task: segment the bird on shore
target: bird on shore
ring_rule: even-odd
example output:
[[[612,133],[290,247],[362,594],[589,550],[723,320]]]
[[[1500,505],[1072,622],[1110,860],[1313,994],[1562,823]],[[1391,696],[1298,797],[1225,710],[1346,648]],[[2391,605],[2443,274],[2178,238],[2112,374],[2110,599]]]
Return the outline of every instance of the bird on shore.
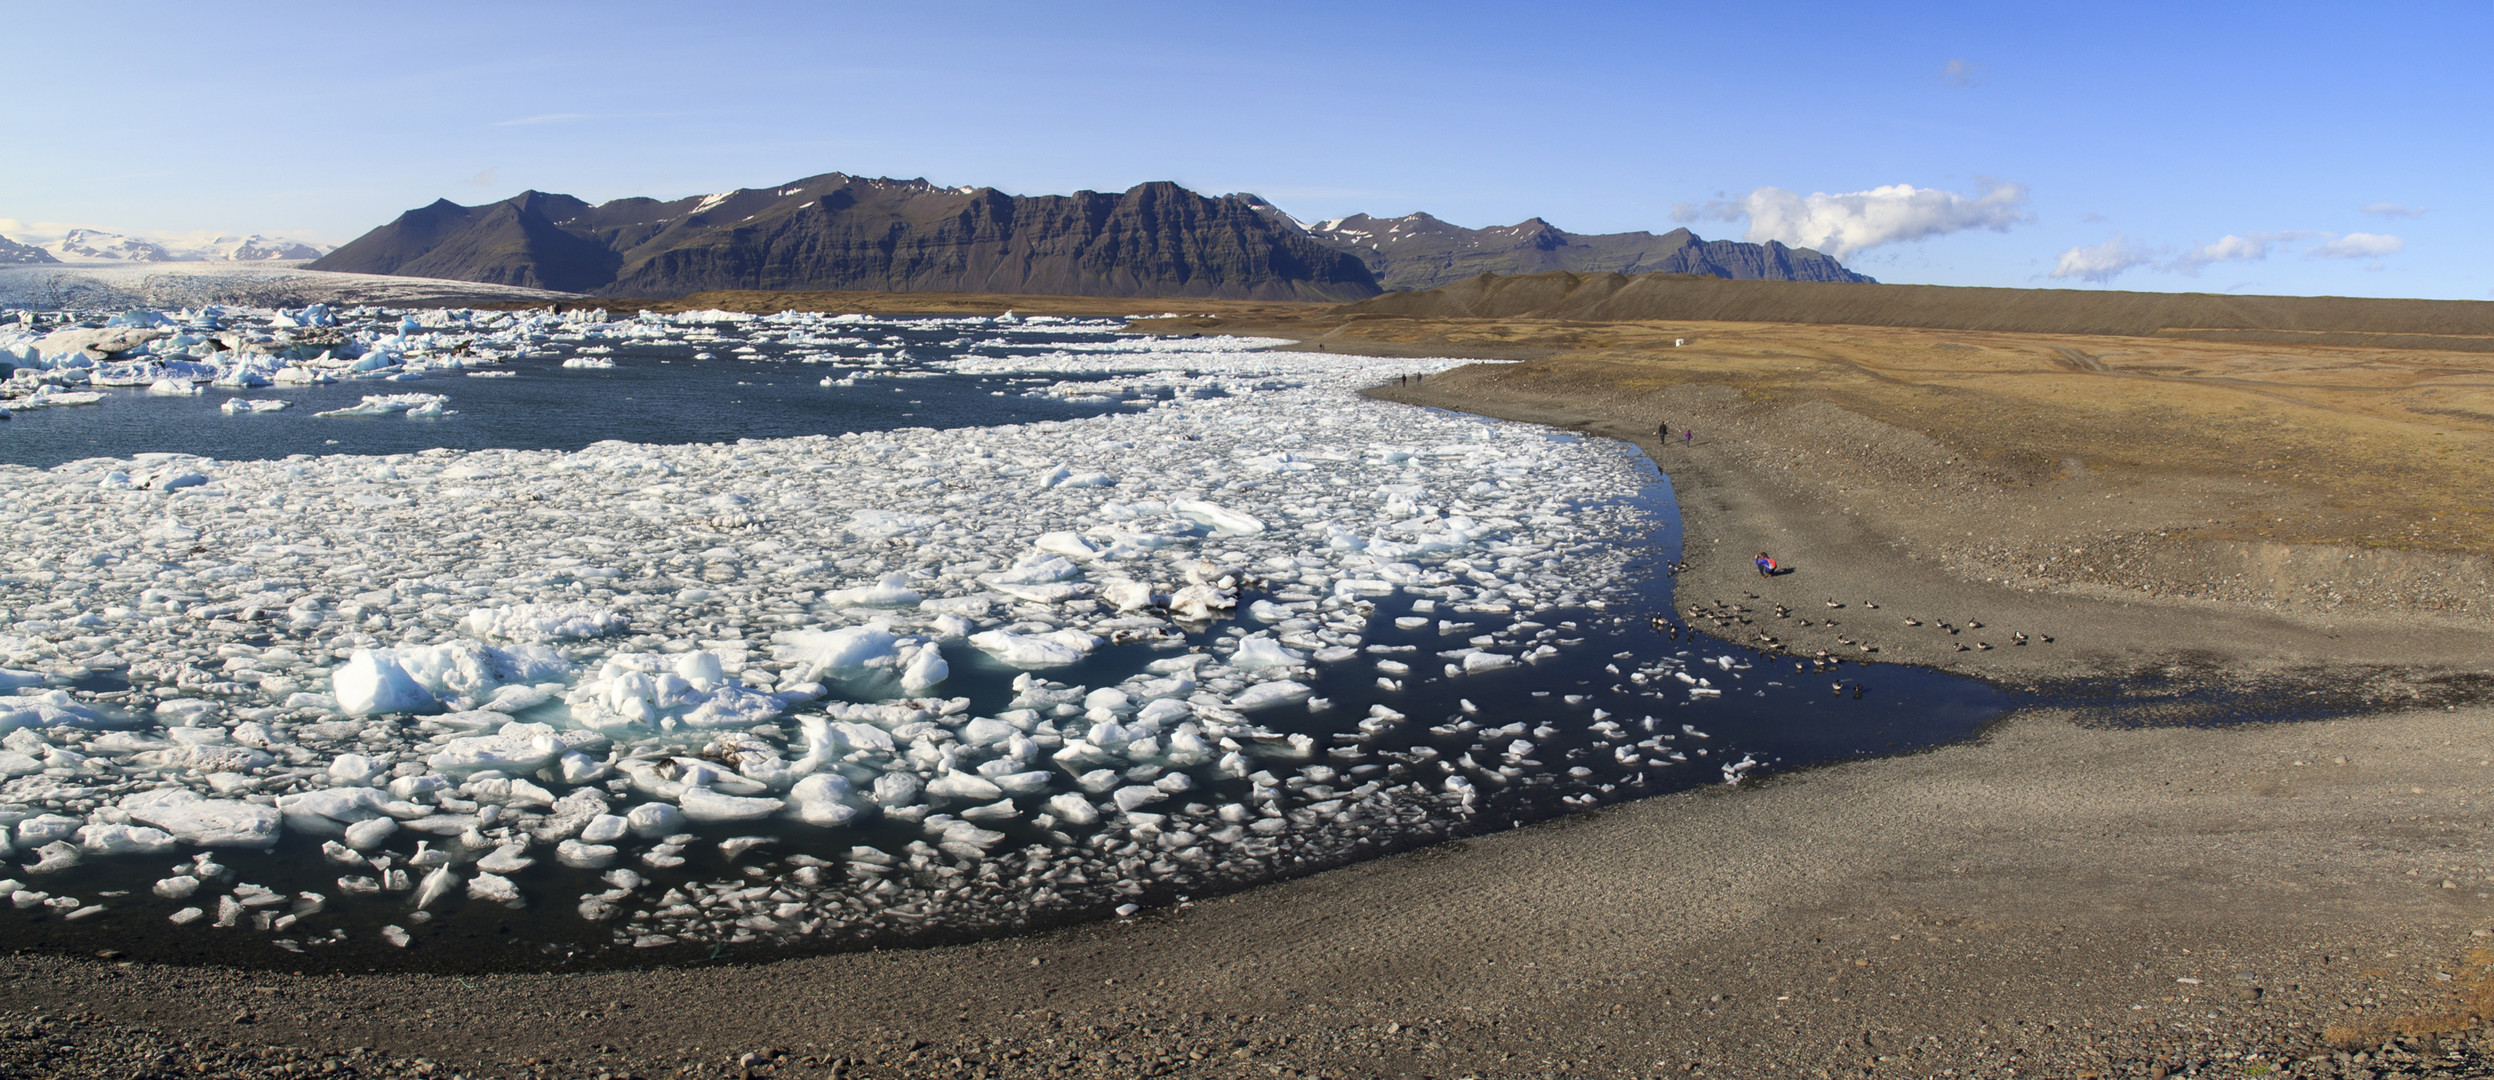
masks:
[[[1918,627],[1922,625],[1919,620],[1909,617],[1904,620],[1904,624],[1908,627]]]
[[[1984,624],[1978,621],[1969,620],[1965,625],[1967,629],[1978,629],[1982,628]]]
[[[1987,642],[1977,642],[1977,649],[1984,651],[1989,651],[1993,647]]]
[[[1825,606],[1830,609],[1838,609],[1843,607],[1843,604],[1832,599],[1825,601]]]
[[[2028,635],[2023,632],[2013,632],[2014,645],[2021,646],[2026,645],[2029,639]]]

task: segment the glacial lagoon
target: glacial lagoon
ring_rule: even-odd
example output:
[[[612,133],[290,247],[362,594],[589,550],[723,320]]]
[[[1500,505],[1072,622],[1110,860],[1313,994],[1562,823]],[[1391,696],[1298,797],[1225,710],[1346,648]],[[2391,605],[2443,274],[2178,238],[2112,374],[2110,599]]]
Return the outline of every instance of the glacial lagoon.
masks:
[[[496,969],[690,961],[937,941],[1125,915],[1434,842],[1658,793],[1966,737],[2013,703],[1981,682],[1918,669],[1798,660],[1711,638],[1669,620],[1678,523],[1667,480],[1628,446],[1357,397],[1382,376],[1458,365],[1271,351],[1254,339],[1133,337],[1100,320],[232,310],[123,315],[123,327],[0,326],[17,416],[0,427],[0,513],[12,541],[0,562],[0,775],[2,934],[13,944],[249,964]],[[62,350],[119,329],[112,355]]]

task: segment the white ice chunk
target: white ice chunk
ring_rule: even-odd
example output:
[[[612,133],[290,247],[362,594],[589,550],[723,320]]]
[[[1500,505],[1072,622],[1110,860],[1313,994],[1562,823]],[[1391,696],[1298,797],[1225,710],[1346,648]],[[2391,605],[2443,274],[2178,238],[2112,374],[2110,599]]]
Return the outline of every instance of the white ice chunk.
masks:
[[[384,816],[357,822],[347,826],[344,832],[345,843],[351,848],[358,851],[369,851],[380,846],[399,830],[398,822],[390,817]]]
[[[698,787],[688,787],[678,800],[684,816],[692,821],[708,823],[753,820],[769,817],[780,812],[786,805],[782,799],[725,795]]]
[[[453,738],[427,760],[433,771],[452,777],[464,777],[489,770],[511,775],[531,774],[551,764],[569,748],[547,724],[508,722],[494,735]]]
[[[173,849],[176,841],[170,833],[156,828],[115,824],[90,824],[80,828],[77,834],[79,846],[87,853],[97,855],[157,854]]]
[[[797,820],[817,826],[836,827],[848,824],[860,813],[863,801],[845,776],[835,773],[817,773],[800,779],[790,790],[787,800],[789,814]]]
[[[620,854],[619,848],[610,844],[585,842],[575,839],[567,839],[557,844],[556,857],[561,865],[578,869],[603,869],[610,865]]]
[[[438,701],[403,670],[387,650],[357,649],[332,676],[332,692],[338,700],[341,711],[350,716],[367,716],[389,713],[420,712],[438,708]]]
[[[1077,826],[1086,826],[1096,823],[1100,817],[1097,807],[1079,794],[1068,792],[1051,797],[1045,804],[1047,811],[1066,823]]]
[[[1037,669],[1070,665],[1079,662],[1100,644],[1101,639],[1084,631],[1068,628],[1041,634],[1022,634],[1004,630],[993,630],[970,635],[971,644],[1008,665],[1026,669]]]
[[[686,817],[675,805],[657,802],[636,805],[625,815],[635,835],[643,837],[655,837],[673,834],[681,829]]]
[[[1002,789],[988,779],[969,773],[954,772],[943,775],[926,784],[925,790],[928,794],[956,800],[977,802],[996,799],[1003,794]]]
[[[1170,503],[1170,510],[1183,518],[1214,529],[1218,533],[1230,535],[1255,535],[1266,531],[1265,522],[1251,515],[1229,510],[1208,502],[1197,500],[1177,500]]]
[[[417,887],[412,903],[415,908],[422,909],[427,907],[448,895],[462,883],[462,879],[448,865],[435,868],[425,876]]]
[[[844,607],[906,607],[920,604],[923,598],[920,593],[909,587],[907,574],[887,574],[875,585],[836,590],[823,593],[820,598],[822,603]]]
[[[1257,684],[1246,689],[1231,699],[1230,706],[1241,711],[1271,706],[1306,701],[1313,693],[1312,688],[1294,681],[1276,681]]]
[[[527,642],[569,641],[601,637],[621,632],[629,626],[627,617],[613,610],[591,604],[575,602],[560,604],[523,604],[482,607],[471,610],[461,621],[461,629],[480,638],[488,637]]]
[[[950,666],[936,646],[929,644],[919,648],[903,670],[901,678],[902,689],[911,693],[922,692],[945,681],[950,675]]]
[[[1240,639],[1237,650],[1229,662],[1235,667],[1249,671],[1273,668],[1285,668],[1297,666],[1306,660],[1305,654],[1284,647],[1269,634],[1261,633]]]
[[[370,787],[333,787],[277,797],[276,803],[287,827],[314,836],[343,837],[349,826],[373,819],[387,817],[385,807],[390,800],[380,791]]]
[[[165,830],[184,843],[205,846],[266,848],[274,845],[282,830],[282,817],[277,807],[232,800],[211,800],[187,789],[171,788],[133,794],[120,799],[119,808],[133,819]]]
[[[773,635],[773,658],[788,667],[785,678],[797,681],[854,680],[867,676],[872,669],[888,667],[897,660],[898,640],[882,626],[864,625],[829,631],[813,630],[783,631]]]

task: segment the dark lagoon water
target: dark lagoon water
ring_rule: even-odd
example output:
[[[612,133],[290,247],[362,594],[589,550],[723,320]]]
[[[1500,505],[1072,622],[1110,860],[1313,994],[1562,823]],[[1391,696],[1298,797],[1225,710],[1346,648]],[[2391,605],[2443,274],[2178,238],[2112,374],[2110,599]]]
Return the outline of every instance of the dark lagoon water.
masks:
[[[212,386],[196,396],[150,394],[143,388],[117,388],[100,404],[21,411],[0,425],[0,462],[41,468],[84,458],[166,452],[240,461],[338,453],[393,454],[436,448],[576,450],[602,440],[675,444],[866,432],[908,427],[952,428],[1076,418],[1117,406],[1029,392],[1037,387],[1084,378],[1079,375],[960,375],[931,370],[876,354],[846,356],[764,340],[747,356],[728,354],[723,345],[662,341],[609,343],[611,368],[565,368],[562,361],[580,355],[578,344],[540,345],[533,356],[478,369],[486,374],[435,371],[419,381],[351,380],[325,385],[282,385],[240,390]],[[310,414],[353,407],[367,395],[444,394],[451,415],[413,419],[403,416],[314,417]],[[899,322],[875,328],[907,351],[940,356],[960,335],[956,329]],[[1067,339],[1061,330],[1000,332],[986,337],[1037,352]],[[227,414],[220,409],[228,399],[286,402],[283,411]],[[1018,349],[990,345],[983,355],[1011,357]],[[852,385],[820,385],[862,372],[869,373]]]

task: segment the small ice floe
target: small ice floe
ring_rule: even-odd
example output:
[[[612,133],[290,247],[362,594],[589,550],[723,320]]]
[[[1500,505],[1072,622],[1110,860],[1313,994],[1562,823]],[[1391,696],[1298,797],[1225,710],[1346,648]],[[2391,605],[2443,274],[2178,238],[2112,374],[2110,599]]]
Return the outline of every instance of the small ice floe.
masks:
[[[1760,765],[1753,756],[1745,754],[1739,761],[1722,765],[1721,770],[1724,784],[1737,785]]]
[[[430,418],[448,415],[446,395],[413,393],[392,395],[371,395],[364,397],[358,405],[313,414],[320,417],[374,417],[401,414],[411,418]]]

